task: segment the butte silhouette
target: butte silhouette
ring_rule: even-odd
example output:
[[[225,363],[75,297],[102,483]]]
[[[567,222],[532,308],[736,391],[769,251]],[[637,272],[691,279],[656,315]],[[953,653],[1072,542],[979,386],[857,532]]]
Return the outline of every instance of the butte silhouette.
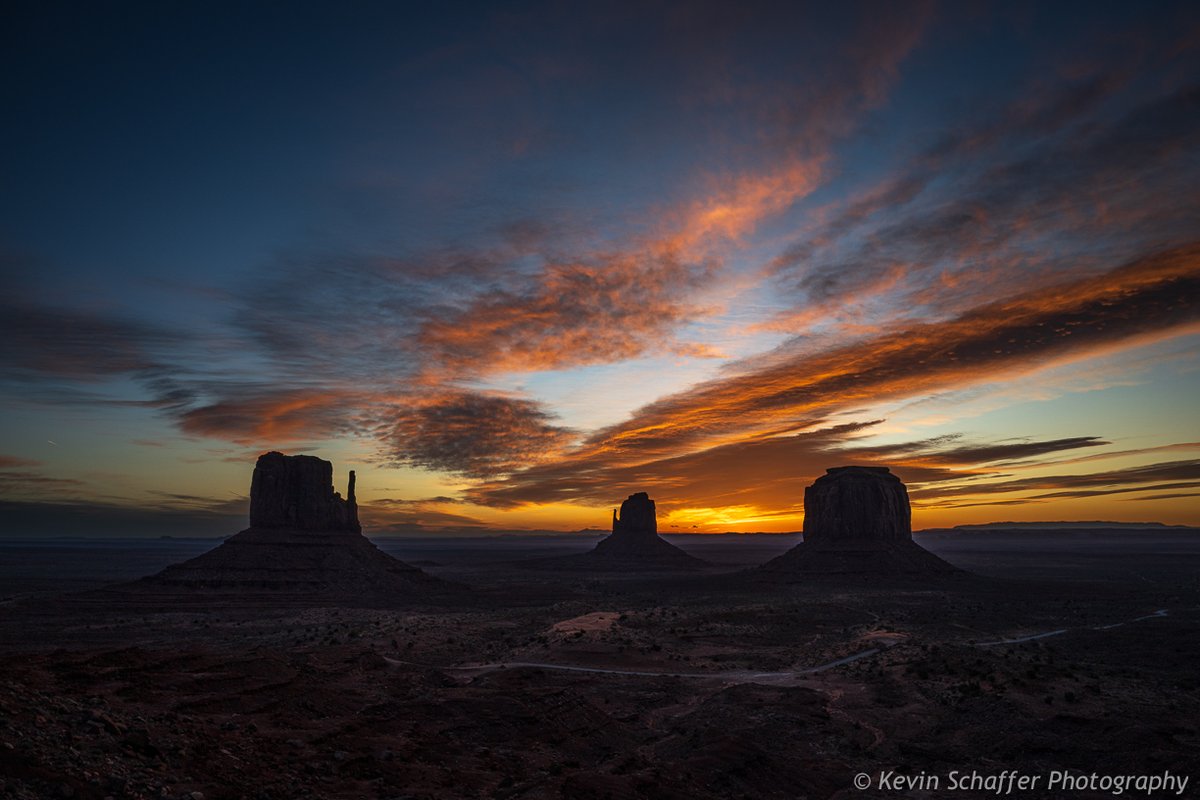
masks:
[[[804,491],[804,542],[758,568],[763,572],[778,574],[798,573],[807,575],[840,574],[911,575],[932,575],[956,573],[957,569],[915,543],[912,538],[910,505],[907,490],[903,483],[885,467],[845,466],[831,468]]]
[[[618,572],[687,570],[707,567],[708,563],[689,554],[658,536],[655,505],[646,492],[638,492],[627,497],[621,504],[620,512],[613,511],[612,532],[587,553],[570,556],[542,559],[525,563],[529,566],[548,569],[553,568]]]
[[[258,458],[251,484],[250,527],[235,535],[210,552],[173,566],[126,587],[150,592],[243,595],[315,602],[331,599],[376,601],[445,589],[450,585],[386,554],[362,535],[355,496],[355,472],[350,472],[346,499],[333,490],[331,462],[312,456],[287,456],[271,451]]]

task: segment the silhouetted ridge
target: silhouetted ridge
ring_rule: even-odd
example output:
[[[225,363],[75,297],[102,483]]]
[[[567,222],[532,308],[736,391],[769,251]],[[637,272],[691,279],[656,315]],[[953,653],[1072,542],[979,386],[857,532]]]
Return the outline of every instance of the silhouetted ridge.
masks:
[[[846,466],[831,468],[804,491],[804,542],[759,568],[771,573],[844,574],[909,574],[928,575],[958,571],[954,567],[912,541],[911,512],[907,490],[902,481],[885,467]]]

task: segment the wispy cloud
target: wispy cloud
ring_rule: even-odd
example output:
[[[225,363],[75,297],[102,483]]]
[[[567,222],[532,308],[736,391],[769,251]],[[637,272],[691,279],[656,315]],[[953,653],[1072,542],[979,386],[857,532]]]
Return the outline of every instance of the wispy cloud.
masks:
[[[732,436],[781,430],[807,417],[1000,377],[1006,372],[1028,371],[1061,359],[1083,358],[1102,349],[1132,345],[1145,337],[1179,332],[1200,323],[1200,246],[1191,246],[1142,258],[1096,277],[1068,282],[973,308],[948,321],[896,327],[882,336],[811,353],[802,340],[783,347],[760,369],[711,382],[647,406],[627,422],[599,432],[589,438],[588,451],[612,453],[614,457],[702,445]]]
[[[768,264],[766,271],[778,290],[796,299],[796,305],[759,324],[762,328],[795,332],[833,326],[852,334],[866,325],[882,326],[906,319],[955,314],[1017,286],[1052,283],[1101,271],[1109,263],[1191,240],[1196,227],[1194,184],[1200,169],[1186,154],[1200,146],[1200,87],[1184,82],[1146,98],[1138,70],[1128,63],[1074,67],[1074,79],[1036,85],[989,117],[952,133],[858,196],[813,216],[806,231]]]
[[[379,534],[443,530],[449,528],[482,530],[489,527],[486,522],[461,512],[457,507],[461,505],[460,501],[447,497],[434,497],[410,500],[395,498],[382,498],[360,505],[360,519],[374,533]]]
[[[178,334],[147,323],[116,317],[112,314],[46,305],[10,286],[0,301],[0,317],[3,321],[3,347],[0,351],[0,366],[6,379],[40,375],[84,381],[157,367],[167,350],[181,343],[182,337]]]
[[[49,474],[41,461],[6,455],[0,455],[0,498],[19,498],[78,497],[86,487],[85,482],[76,478]]]
[[[1088,473],[1045,475],[969,484],[949,484],[914,491],[912,495],[917,500],[944,507],[956,507],[956,497],[1024,492],[1031,501],[1068,498],[1082,498],[1142,491],[1156,491],[1200,486],[1200,461],[1195,460],[1156,463],[1128,468]]]
[[[1188,247],[1146,257],[1098,276],[1026,293],[972,309],[954,319],[891,330],[887,335],[817,352],[785,347],[768,361],[648,405],[625,422],[597,432],[556,464],[533,468],[479,487],[472,495],[478,502],[502,504],[561,499],[605,483],[617,485],[640,481],[666,487],[668,494],[689,480],[685,473],[714,454],[720,454],[719,476],[739,475],[736,484],[763,495],[780,480],[771,473],[790,460],[787,476],[803,473],[795,451],[827,460],[832,451],[843,449],[843,455],[895,460],[916,481],[949,479],[956,473],[945,468],[1107,444],[1094,436],[1049,441],[964,445],[946,439],[869,449],[847,441],[862,425],[798,434],[825,416],[869,409],[873,404],[976,383],[1000,380],[1009,372],[1027,372],[1062,360],[1083,359],[1112,348],[1132,346],[1147,339],[1195,329],[1200,320],[1200,247]],[[689,496],[715,499],[730,494],[715,485],[688,485]]]

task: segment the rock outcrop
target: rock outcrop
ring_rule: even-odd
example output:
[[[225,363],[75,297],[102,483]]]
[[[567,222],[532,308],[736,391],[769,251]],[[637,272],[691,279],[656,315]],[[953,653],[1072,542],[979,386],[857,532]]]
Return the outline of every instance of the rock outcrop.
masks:
[[[848,466],[831,468],[804,491],[804,542],[759,568],[770,573],[841,574],[904,574],[925,575],[957,572],[956,568],[916,544],[912,538],[910,505],[907,490],[902,481],[885,467]]]
[[[646,538],[657,536],[657,522],[655,505],[646,492],[640,492],[631,495],[623,501],[619,512],[614,508],[612,522],[612,533],[623,537],[638,538]]]
[[[579,555],[539,560],[534,566],[542,568],[574,569],[619,572],[688,570],[708,566],[707,562],[690,555],[658,536],[655,505],[646,492],[631,494],[622,504],[619,513],[613,510],[612,533],[598,543],[593,550]]]
[[[272,451],[259,457],[251,483],[250,527],[233,536],[213,550],[130,585],[145,592],[172,593],[195,593],[261,597],[306,603],[359,602],[373,604],[447,588],[451,585],[384,553],[362,535],[356,507],[354,471],[350,473],[346,499],[333,490],[332,463],[312,456],[287,456]]]
[[[804,495],[805,516],[803,529],[805,542],[814,543],[856,540],[860,539],[887,542],[911,541],[911,511],[906,486],[886,467],[861,467],[849,466],[831,468],[806,489]]]
[[[355,497],[355,472],[350,470],[346,500],[333,489],[332,463],[313,456],[285,456],[277,452],[269,452],[259,457],[252,476],[250,522],[252,528],[274,528],[300,530],[361,532]]]

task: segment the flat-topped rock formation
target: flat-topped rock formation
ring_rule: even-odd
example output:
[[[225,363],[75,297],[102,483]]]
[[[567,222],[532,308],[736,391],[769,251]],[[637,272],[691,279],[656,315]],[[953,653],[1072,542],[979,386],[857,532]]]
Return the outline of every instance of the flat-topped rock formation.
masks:
[[[598,543],[595,548],[583,556],[597,562],[627,563],[637,568],[653,569],[672,568],[693,568],[706,566],[707,562],[690,555],[658,536],[655,505],[646,492],[639,492],[629,496],[623,501],[619,512],[613,510],[612,533]]]
[[[287,456],[273,451],[258,457],[251,484],[250,527],[233,536],[212,551],[165,569],[160,573],[124,587],[153,592],[291,597],[305,602],[325,602],[332,598],[372,602],[443,589],[451,585],[384,553],[362,535],[356,507],[354,471],[350,472],[346,499],[333,490],[332,463],[312,456]]]
[[[613,510],[612,533],[598,543],[591,551],[579,555],[537,560],[528,564],[536,567],[620,572],[686,570],[707,567],[708,563],[687,553],[658,536],[655,505],[646,492],[639,492],[631,495],[623,501],[619,512]]]
[[[285,456],[277,452],[269,452],[259,457],[252,476],[251,490],[250,527],[260,529],[271,528],[296,530],[361,532],[355,496],[355,472],[350,470],[346,500],[333,490],[332,463],[310,455]]]
[[[804,491],[805,514],[802,543],[759,568],[766,573],[931,575],[954,573],[957,569],[912,541],[910,503],[905,485],[885,467],[847,466],[831,468]]]
[[[906,486],[886,467],[847,466],[831,468],[804,491],[805,518],[803,529],[805,542],[812,543],[864,540],[879,542],[911,542],[911,512]]]

